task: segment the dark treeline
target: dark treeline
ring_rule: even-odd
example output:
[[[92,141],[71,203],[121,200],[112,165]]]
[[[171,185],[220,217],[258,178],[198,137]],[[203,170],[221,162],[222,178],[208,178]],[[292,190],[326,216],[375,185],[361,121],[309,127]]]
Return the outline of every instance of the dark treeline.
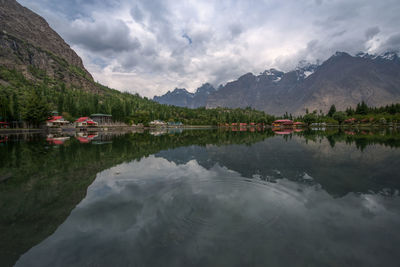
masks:
[[[30,76],[35,77],[34,81],[26,79],[22,73],[16,70],[11,70],[0,66],[0,88],[0,120],[11,122],[16,121],[24,121],[33,126],[37,126],[48,118],[52,111],[56,111],[66,119],[72,121],[79,117],[97,113],[111,114],[114,120],[124,122],[128,124],[136,124],[140,123],[147,124],[152,120],[177,121],[190,125],[216,125],[220,123],[247,122],[264,123],[271,123],[274,118],[262,112],[250,108],[242,109],[229,109],[225,108],[207,109],[203,108],[193,109],[163,105],[137,95],[117,91],[98,84],[100,94],[86,92],[79,88],[66,88],[65,83],[49,78],[44,71],[33,67],[29,67]]]
[[[395,114],[400,113],[400,104],[394,104],[388,105],[381,107],[370,107],[364,102],[362,102],[357,105],[356,109],[348,108],[345,111],[348,116],[356,115],[356,114],[360,115],[375,114],[381,114],[385,113],[394,115]]]
[[[370,107],[363,101],[357,104],[356,108],[349,107],[344,111],[338,111],[335,105],[331,105],[329,110],[325,115],[321,109],[318,113],[317,109],[310,113],[307,109],[306,114],[296,117],[286,113],[282,117],[286,119],[293,119],[299,121],[305,122],[306,124],[319,123],[325,122],[326,123],[337,124],[341,124],[349,119],[353,119],[352,123],[358,122],[365,123],[374,124],[378,124],[395,123],[400,122],[400,104],[397,103],[380,107]]]

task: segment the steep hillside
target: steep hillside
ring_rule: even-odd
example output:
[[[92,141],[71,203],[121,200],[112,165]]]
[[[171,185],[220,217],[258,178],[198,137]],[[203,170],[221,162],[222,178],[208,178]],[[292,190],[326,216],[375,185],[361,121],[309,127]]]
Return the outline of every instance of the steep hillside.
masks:
[[[43,18],[13,0],[0,0],[0,65],[9,69],[15,69],[19,71],[29,80],[35,81],[39,79],[38,74],[47,76],[51,79],[64,82],[69,87],[79,88],[89,92],[101,92],[101,88],[93,82],[93,78],[90,74],[84,67],[81,59],[70,47],[47,23]]]

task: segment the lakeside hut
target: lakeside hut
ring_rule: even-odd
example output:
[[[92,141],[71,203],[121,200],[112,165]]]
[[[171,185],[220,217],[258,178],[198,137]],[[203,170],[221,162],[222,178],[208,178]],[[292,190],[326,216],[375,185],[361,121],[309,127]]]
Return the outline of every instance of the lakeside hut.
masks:
[[[90,115],[90,118],[99,125],[107,125],[112,124],[112,115],[108,114],[102,114],[98,113],[100,114],[94,114]]]
[[[277,127],[292,127],[293,125],[293,121],[288,119],[278,119],[280,120],[275,120],[272,124],[272,126]]]
[[[149,124],[150,127],[166,127],[167,125],[167,123],[163,121],[159,120],[153,120],[155,121],[151,121]]]
[[[0,128],[9,128],[9,123],[7,122],[0,121]]]
[[[49,127],[58,127],[66,125],[68,125],[70,122],[66,120],[61,116],[50,116],[46,122],[46,126]]]
[[[78,127],[83,127],[90,126],[94,127],[98,126],[98,123],[92,120],[91,118],[87,117],[82,117],[78,118],[75,122],[75,125]]]
[[[182,127],[183,125],[183,123],[178,121],[179,122],[170,122],[166,123],[168,124],[168,127]]]
[[[345,122],[343,123],[352,124],[354,123],[358,121],[357,120],[356,118],[350,118],[343,121]]]

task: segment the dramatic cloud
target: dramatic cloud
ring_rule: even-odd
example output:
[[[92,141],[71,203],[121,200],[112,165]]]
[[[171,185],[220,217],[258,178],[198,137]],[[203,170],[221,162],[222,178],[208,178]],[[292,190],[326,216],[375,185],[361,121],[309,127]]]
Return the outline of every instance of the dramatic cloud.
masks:
[[[76,20],[71,23],[71,30],[65,33],[65,37],[75,45],[79,45],[90,51],[97,52],[103,52],[109,50],[118,53],[118,52],[131,51],[140,47],[140,42],[135,38],[130,37],[130,31],[126,23],[121,20],[110,21],[112,23],[106,23],[103,21],[97,22],[90,22],[82,20]]]
[[[372,38],[377,35],[380,31],[379,27],[370,27],[372,28],[368,28],[365,33],[365,37],[367,38],[367,40],[373,39]]]
[[[110,1],[88,0],[55,1],[41,0],[33,1],[19,0],[19,2],[43,16],[49,23],[77,52],[82,58],[85,65],[97,80],[109,86],[120,90],[134,92],[150,97],[156,94],[162,94],[176,87],[184,87],[192,92],[203,83],[209,82],[217,86],[248,72],[258,73],[272,67],[286,71],[295,67],[301,59],[312,62],[326,59],[336,51],[380,53],[389,50],[398,50],[400,46],[400,4],[397,0],[377,1],[359,0],[347,1],[343,0],[261,1],[224,1],[122,0]]]

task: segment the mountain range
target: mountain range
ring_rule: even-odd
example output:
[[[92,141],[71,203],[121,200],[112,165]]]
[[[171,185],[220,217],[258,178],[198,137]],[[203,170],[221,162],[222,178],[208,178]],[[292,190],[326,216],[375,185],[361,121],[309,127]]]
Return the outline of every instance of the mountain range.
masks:
[[[186,89],[182,88],[176,88],[172,91],[173,92],[169,91],[162,96],[154,96],[153,100],[161,104],[173,105],[176,106],[194,108],[202,107],[206,106],[208,97],[211,94],[217,91],[211,84],[206,83],[197,89],[195,93],[189,93]]]
[[[284,72],[274,69],[269,69],[257,75],[250,73],[245,74],[237,79],[209,92],[206,99],[202,93],[201,101],[196,102],[195,98],[199,94],[198,90],[194,93],[190,93],[184,89],[177,89],[162,96],[153,97],[155,101],[165,104],[192,107],[204,106],[208,108],[222,107],[237,108],[244,108],[249,106],[275,115],[281,115],[287,112],[295,115],[304,114],[306,110],[327,112],[333,103],[339,111],[354,106],[363,101],[370,106],[381,106],[400,102],[400,58],[396,52],[388,52],[378,55],[373,55],[365,53],[359,53],[353,56],[344,52],[337,52],[321,64],[311,64],[304,62],[300,62],[297,68],[288,72]]]
[[[391,52],[375,55],[364,53],[353,55],[343,52],[337,52],[328,59],[320,64],[310,64],[302,61],[295,70],[285,72],[274,69],[269,69],[257,75],[250,73],[244,74],[236,80],[227,83],[216,88],[206,82],[192,94],[185,89],[176,89],[161,96],[155,96],[153,100],[162,104],[172,105],[193,108],[201,107],[212,108],[218,107],[241,108],[251,107],[275,115],[281,115],[286,112],[296,115],[315,110],[326,112],[333,103],[339,111],[351,107],[355,107],[359,102],[363,101],[370,106],[380,106],[400,102],[400,59],[397,53]],[[44,83],[58,92],[60,87],[105,96],[113,95],[120,100],[114,101],[116,106],[126,95],[120,94],[96,83],[91,75],[85,68],[80,57],[70,47],[48,24],[43,18],[21,5],[16,0],[0,0],[0,68],[8,72],[14,70],[30,82],[32,86],[39,83]],[[0,73],[0,86],[6,88],[11,86],[22,90],[20,85],[10,83],[4,73]],[[111,112],[111,106],[105,100],[98,100],[105,105],[104,111]],[[144,101],[143,105],[152,105],[141,98],[136,101]]]

